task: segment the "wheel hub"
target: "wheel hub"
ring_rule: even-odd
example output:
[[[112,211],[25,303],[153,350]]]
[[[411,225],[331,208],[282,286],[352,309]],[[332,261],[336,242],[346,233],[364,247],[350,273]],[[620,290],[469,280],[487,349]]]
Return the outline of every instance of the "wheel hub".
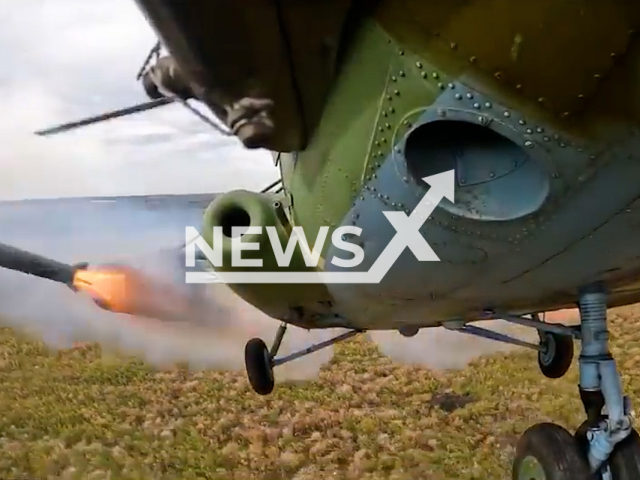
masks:
[[[541,340],[540,344],[541,348],[540,355],[540,359],[543,364],[548,366],[553,360],[556,353],[556,347],[555,342],[552,336],[545,333],[541,332]]]

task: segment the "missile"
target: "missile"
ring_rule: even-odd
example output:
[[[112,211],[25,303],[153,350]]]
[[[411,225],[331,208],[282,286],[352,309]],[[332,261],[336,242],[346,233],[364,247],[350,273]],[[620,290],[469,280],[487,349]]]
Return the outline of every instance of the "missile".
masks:
[[[102,265],[91,269],[88,263],[68,264],[11,246],[0,243],[0,268],[12,270],[64,284],[73,291],[88,294],[95,304],[104,310],[136,316],[160,319],[166,318],[179,319],[192,310],[193,299],[170,283],[154,279],[132,267],[121,265]]]
[[[8,245],[0,243],[0,267],[7,269],[21,272],[30,275],[62,283],[73,289],[76,272],[87,268],[88,264],[84,263],[73,265],[66,264],[55,260]]]
[[[0,267],[60,283],[65,285],[75,292],[81,291],[89,294],[94,302],[100,307],[106,310],[122,313],[130,313],[131,307],[129,299],[131,283],[130,278],[134,271],[127,272],[124,268],[89,270],[89,263],[68,264],[8,245],[0,243]]]

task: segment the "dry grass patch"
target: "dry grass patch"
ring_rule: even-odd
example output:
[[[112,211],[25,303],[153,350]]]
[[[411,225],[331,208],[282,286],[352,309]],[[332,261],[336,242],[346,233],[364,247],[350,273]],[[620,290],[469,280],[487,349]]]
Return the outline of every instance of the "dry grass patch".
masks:
[[[421,368],[399,365],[380,355],[374,345],[358,339],[338,345],[335,359],[324,368],[318,381],[303,385],[278,385],[273,395],[264,398],[252,393],[243,374],[217,372],[189,373],[184,369],[159,373],[132,359],[104,361],[98,346],[88,345],[51,355],[41,344],[21,339],[5,328],[0,334],[0,478],[5,479],[222,479],[414,479],[508,479],[514,441],[530,424],[549,420],[574,429],[582,419],[575,364],[565,378],[555,381],[545,379],[538,371],[534,352],[495,356],[478,360],[461,372],[435,374]],[[637,327],[640,308],[615,309],[612,321],[613,350],[623,371],[624,384],[632,398],[640,398],[640,379],[635,375],[640,361],[640,332]]]

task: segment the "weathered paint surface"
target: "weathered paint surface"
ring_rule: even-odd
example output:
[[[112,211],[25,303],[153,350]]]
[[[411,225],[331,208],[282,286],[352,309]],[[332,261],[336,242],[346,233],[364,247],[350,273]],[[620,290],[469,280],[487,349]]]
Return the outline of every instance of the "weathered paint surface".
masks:
[[[426,326],[457,318],[473,318],[486,308],[521,312],[562,308],[574,304],[579,286],[599,278],[609,282],[612,305],[640,300],[637,212],[640,195],[640,66],[640,47],[634,33],[640,24],[640,7],[628,2],[479,0],[442,2],[417,0],[385,0],[361,26],[351,42],[327,100],[320,123],[305,150],[279,155],[289,222],[304,227],[308,238],[314,239],[320,226],[361,226],[366,259],[361,269],[368,268],[395,233],[382,211],[411,211],[427,189],[419,177],[453,168],[457,171],[456,204],[443,201],[421,231],[443,261],[421,264],[407,250],[380,285],[329,285],[331,312],[340,315],[342,325],[386,329],[409,324]],[[323,269],[336,269],[329,261],[335,253],[327,241],[323,254]],[[307,302],[302,309],[318,313],[317,307]]]
[[[341,312],[356,325],[383,328],[391,322],[424,324],[476,313],[487,306],[518,309],[557,308],[574,301],[577,284],[602,275],[612,258],[588,264],[568,252],[578,249],[586,256],[584,237],[602,225],[611,236],[617,210],[631,203],[640,192],[633,183],[622,178],[639,174],[624,160],[634,156],[636,111],[615,99],[621,95],[637,98],[639,88],[631,83],[638,70],[623,57],[639,58],[632,31],[640,16],[627,2],[572,2],[560,5],[555,2],[518,2],[517,15],[510,1],[422,2],[397,0],[384,2],[353,43],[348,62],[333,90],[320,127],[307,151],[282,157],[282,167],[288,192],[293,198],[294,221],[313,232],[321,225],[361,225],[368,267],[395,232],[381,212],[385,210],[411,210],[426,189],[407,172],[402,142],[419,121],[455,120],[478,124],[493,129],[526,151],[545,173],[550,189],[540,205],[523,217],[501,222],[469,217],[440,207],[422,231],[444,262],[422,265],[407,251],[382,284],[370,286],[329,286]],[[522,175],[508,192],[485,186],[480,204],[500,200],[515,203],[526,195],[527,179],[522,168],[506,173]],[[458,184],[458,199],[474,198],[471,186]],[[619,253],[616,259],[631,268],[627,254]],[[612,115],[620,119],[618,125],[610,128]],[[633,248],[634,236],[629,232],[628,248]],[[325,262],[336,252],[325,250]],[[627,250],[621,238],[618,253]],[[622,183],[612,193],[611,182]]]

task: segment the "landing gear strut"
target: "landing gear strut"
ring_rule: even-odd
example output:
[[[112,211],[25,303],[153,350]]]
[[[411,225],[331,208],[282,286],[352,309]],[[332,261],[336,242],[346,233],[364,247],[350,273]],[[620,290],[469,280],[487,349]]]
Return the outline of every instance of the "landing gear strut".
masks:
[[[549,378],[561,378],[571,366],[574,353],[573,338],[581,340],[581,353],[578,360],[580,374],[579,389],[587,419],[573,435],[560,426],[547,423],[535,425],[527,430],[518,442],[512,474],[513,480],[623,480],[640,479],[640,436],[632,427],[631,405],[628,397],[623,396],[620,376],[616,364],[609,351],[607,319],[607,297],[603,285],[595,284],[581,290],[579,297],[581,327],[573,327],[544,323],[536,313],[529,318],[487,311],[484,319],[497,319],[538,329],[540,341],[537,345],[466,323],[445,323],[446,328],[473,335],[530,348],[538,351],[538,362],[542,373]]]
[[[560,426],[546,423],[535,425],[525,432],[518,443],[512,476],[514,480],[623,480],[640,479],[640,437],[632,427],[631,406],[629,399],[623,395],[620,377],[615,362],[609,351],[606,309],[606,294],[602,285],[597,284],[584,289],[580,293],[579,303],[581,320],[580,335],[582,343],[579,364],[580,375],[579,388],[587,419],[573,437]],[[539,354],[541,369],[552,377],[557,378],[566,368],[574,350],[567,345],[549,342],[549,350]],[[551,354],[552,347],[560,351]],[[548,361],[543,363],[547,355]]]
[[[640,443],[637,432],[632,428],[631,403],[629,398],[623,395],[621,380],[615,361],[609,352],[606,294],[602,285],[598,284],[585,289],[581,292],[579,305],[581,318],[582,348],[579,360],[580,378],[580,394],[588,419],[578,430],[575,437],[581,445],[593,472],[608,480],[629,480],[633,478],[640,478]],[[602,413],[605,407],[607,414]]]
[[[250,384],[256,393],[263,395],[268,395],[274,390],[275,380],[273,369],[277,366],[307,355],[356,335],[361,332],[356,330],[349,331],[323,342],[311,346],[305,349],[280,358],[276,358],[277,354],[282,342],[287,329],[287,323],[282,323],[278,329],[273,343],[270,350],[261,338],[253,338],[245,345],[245,363],[247,374]]]

